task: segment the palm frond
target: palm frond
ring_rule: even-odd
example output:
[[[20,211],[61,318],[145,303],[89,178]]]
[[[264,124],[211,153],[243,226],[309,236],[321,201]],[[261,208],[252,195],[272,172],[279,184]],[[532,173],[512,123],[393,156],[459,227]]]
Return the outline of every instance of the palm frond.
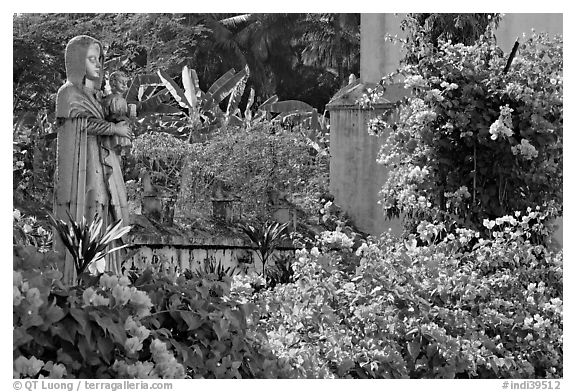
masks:
[[[219,20],[219,21],[223,26],[235,28],[241,25],[246,24],[255,20],[255,15],[250,13],[246,14],[244,14],[226,18],[224,19]]]

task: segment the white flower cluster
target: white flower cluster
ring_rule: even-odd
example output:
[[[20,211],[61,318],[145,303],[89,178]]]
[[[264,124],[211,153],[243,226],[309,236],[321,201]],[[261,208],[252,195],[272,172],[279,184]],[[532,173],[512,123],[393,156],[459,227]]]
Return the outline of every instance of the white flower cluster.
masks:
[[[373,243],[368,244],[366,243],[362,243],[360,247],[356,250],[356,255],[362,257],[370,257],[381,258],[383,254],[382,251],[378,245]]]
[[[152,355],[153,362],[150,361],[129,363],[124,360],[116,360],[112,366],[112,370],[116,372],[120,378],[185,378],[185,368],[175,358],[172,352],[168,350],[166,343],[158,339],[154,339],[150,345],[150,351]]]
[[[421,183],[426,179],[429,174],[429,170],[425,167],[421,168],[419,166],[415,166],[408,174],[408,180],[414,183]]]
[[[99,284],[102,293],[110,293],[114,301],[114,306],[123,306],[130,304],[134,307],[137,316],[142,317],[149,315],[152,307],[152,302],[146,292],[139,290],[134,287],[130,287],[130,281],[128,277],[124,276],[119,278],[114,275],[103,274],[100,279]],[[93,288],[89,287],[83,292],[83,298],[84,306],[110,306],[110,297],[106,297]]]
[[[453,83],[449,83],[445,81],[444,81],[439,85],[447,91],[454,90],[458,88],[459,87],[457,84]]]
[[[184,378],[185,374],[185,370],[182,364],[177,361],[172,352],[167,349],[166,343],[158,339],[154,339],[149,347],[153,358],[156,365],[155,369],[158,375],[163,378]]]
[[[426,86],[425,79],[420,75],[410,75],[405,78],[404,83],[404,88],[408,89],[413,88],[424,87]]]
[[[511,113],[514,111],[507,105],[500,107],[500,113],[499,117],[490,127],[489,131],[492,136],[491,137],[492,140],[497,140],[499,136],[509,137],[513,135],[512,126],[512,122]]]
[[[19,306],[25,300],[28,305],[27,311],[28,309],[29,314],[37,313],[39,308],[41,307],[44,302],[41,297],[39,289],[35,287],[30,287],[28,282],[23,281],[23,278],[20,272],[13,271],[13,306]]]
[[[44,361],[38,359],[34,356],[27,358],[21,355],[13,361],[13,378],[36,377],[41,370],[44,370],[49,372],[48,378],[53,378],[60,379],[67,374],[66,367],[62,364],[54,363],[51,361],[44,363]],[[46,378],[42,375],[39,375],[38,378]]]
[[[136,322],[132,317],[133,316],[128,316],[124,325],[124,329],[132,336],[127,338],[126,343],[125,341],[124,346],[128,353],[133,354],[139,351],[143,348],[143,342],[148,338],[150,334],[150,330]]]
[[[335,231],[326,231],[322,233],[320,239],[322,244],[326,245],[330,247],[337,247],[350,249],[353,245],[355,241],[342,232],[340,227],[337,227]]]
[[[232,279],[231,287],[230,291],[233,296],[237,297],[237,301],[241,303],[245,303],[249,301],[249,297],[253,294],[254,290],[254,286],[265,286],[265,279],[260,275],[253,271],[245,274],[239,274],[235,275]]]
[[[534,146],[530,144],[530,142],[526,139],[522,139],[520,144],[511,147],[511,149],[514,155],[518,155],[519,154],[523,157],[528,160],[530,160],[537,157],[538,156],[538,152]]]
[[[426,92],[426,98],[429,100],[434,100],[440,102],[444,100],[444,96],[443,98],[442,93],[439,89],[432,89]]]

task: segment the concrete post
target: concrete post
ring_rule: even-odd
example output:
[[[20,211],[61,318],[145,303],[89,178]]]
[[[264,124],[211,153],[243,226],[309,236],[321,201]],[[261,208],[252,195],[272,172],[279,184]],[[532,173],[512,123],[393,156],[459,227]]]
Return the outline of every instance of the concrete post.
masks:
[[[400,234],[403,228],[399,219],[385,220],[383,208],[378,202],[380,198],[379,193],[388,177],[388,171],[376,162],[382,144],[386,136],[377,137],[369,135],[367,131],[367,121],[382,113],[387,105],[383,104],[372,110],[361,109],[356,101],[370,88],[374,88],[382,77],[397,70],[403,57],[400,44],[385,41],[386,34],[401,37],[403,33],[400,28],[400,23],[404,16],[400,14],[361,14],[361,32],[360,83],[346,87],[338,93],[327,106],[331,113],[330,147],[331,151],[330,174],[330,189],[335,198],[335,203],[343,208],[350,216],[355,224],[360,230],[375,235],[391,229],[393,233]],[[392,103],[405,93],[399,88],[391,88],[385,98]]]
[[[361,14],[360,80],[364,83],[378,83],[384,75],[396,71],[399,67],[400,62],[404,55],[402,51],[399,43],[393,43],[385,40],[386,35],[404,37],[405,33],[400,29],[400,23],[404,18],[406,14]]]

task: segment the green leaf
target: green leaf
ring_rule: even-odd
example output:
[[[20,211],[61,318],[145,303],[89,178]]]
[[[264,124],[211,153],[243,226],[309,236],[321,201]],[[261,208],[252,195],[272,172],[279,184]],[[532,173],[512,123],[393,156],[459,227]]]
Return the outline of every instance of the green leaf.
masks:
[[[100,364],[100,356],[96,353],[91,344],[85,336],[80,335],[77,346],[79,351],[83,358],[86,363],[92,366]]]
[[[203,323],[203,321],[195,312],[191,311],[182,311],[181,310],[180,315],[185,322],[188,326],[189,330],[192,331],[198,329]]]
[[[77,308],[70,308],[70,314],[78,323],[81,327],[82,328],[82,332],[85,334],[90,331],[89,325],[90,321],[88,315],[83,309]]]
[[[245,68],[234,75],[212,94],[212,99],[215,104],[219,104],[224,98],[231,94],[231,93],[248,73],[247,69]]]
[[[212,95],[221,88],[226,82],[230,80],[235,73],[236,72],[233,68],[229,70],[214,82],[210,87],[207,92],[207,94],[211,96]]]
[[[55,298],[51,306],[46,310],[45,314],[45,318],[48,323],[51,324],[55,323],[59,321],[65,317],[65,315],[64,311],[60,307],[56,305],[56,301]]]
[[[139,75],[135,77],[127,93],[126,98],[127,103],[134,103],[139,102],[141,98],[139,95],[140,88],[143,86],[163,86],[162,80],[160,78],[157,74],[147,74],[143,75]]]
[[[158,75],[164,84],[164,85],[168,90],[181,107],[186,109],[193,110],[194,106],[189,102],[185,95],[184,91],[162,70],[158,70]]]
[[[107,338],[102,336],[98,336],[96,340],[97,346],[100,354],[108,365],[111,364],[113,357],[114,344],[111,340]]]
[[[73,344],[75,343],[76,330],[68,328],[66,325],[62,324],[57,324],[50,327],[50,328],[52,335],[60,337],[60,338]]]
[[[415,340],[408,342],[407,347],[409,353],[413,361],[417,361],[416,360],[420,353],[421,344],[420,339],[416,340]]]
[[[182,82],[184,89],[184,94],[193,109],[197,107],[197,93],[199,89],[198,84],[198,78],[194,69],[189,69],[187,65],[185,65],[182,70]]]
[[[267,111],[277,113],[291,112],[295,111],[312,112],[313,107],[301,101],[295,100],[288,100],[286,101],[276,102],[274,103],[263,105],[260,108]]]
[[[272,104],[278,102],[278,97],[277,95],[273,95],[260,105],[259,109],[262,110],[264,110]]]
[[[114,337],[115,341],[121,344],[127,339],[126,333],[122,324],[118,323],[111,319],[109,315],[105,315],[101,316],[98,311],[91,311],[90,315],[99,326],[103,329],[105,333],[108,333]]]
[[[26,332],[26,328],[24,327],[18,327],[13,329],[13,348],[14,350],[19,347],[23,346],[32,340],[33,340],[33,336],[32,336]]]

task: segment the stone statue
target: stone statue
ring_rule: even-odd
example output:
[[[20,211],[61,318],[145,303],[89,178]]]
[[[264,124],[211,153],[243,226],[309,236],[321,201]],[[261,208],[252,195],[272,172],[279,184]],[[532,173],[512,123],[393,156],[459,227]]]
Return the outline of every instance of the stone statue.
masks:
[[[57,156],[54,193],[54,213],[57,219],[68,221],[68,212],[74,221],[81,221],[83,216],[90,223],[97,213],[103,218],[104,227],[121,218],[125,226],[129,221],[126,191],[120,164],[120,158],[115,148],[115,137],[129,138],[133,135],[126,121],[112,122],[107,120],[101,103],[104,53],[101,43],[95,39],[84,35],[70,39],[65,52],[65,62],[67,81],[58,91],[56,100],[57,134]],[[54,249],[66,254],[64,278],[67,283],[74,283],[75,271],[72,258],[56,235]],[[119,253],[116,252],[106,258],[106,270],[119,274],[121,270]]]
[[[103,101],[103,106],[106,120],[117,123],[122,121],[126,121],[136,117],[136,105],[126,103],[125,95],[128,90],[128,86],[129,78],[123,71],[116,71],[111,74],[109,78],[109,82],[111,90],[111,94],[105,97]],[[114,142],[116,145],[117,152],[124,155],[126,150],[132,146],[129,138],[115,136]]]

